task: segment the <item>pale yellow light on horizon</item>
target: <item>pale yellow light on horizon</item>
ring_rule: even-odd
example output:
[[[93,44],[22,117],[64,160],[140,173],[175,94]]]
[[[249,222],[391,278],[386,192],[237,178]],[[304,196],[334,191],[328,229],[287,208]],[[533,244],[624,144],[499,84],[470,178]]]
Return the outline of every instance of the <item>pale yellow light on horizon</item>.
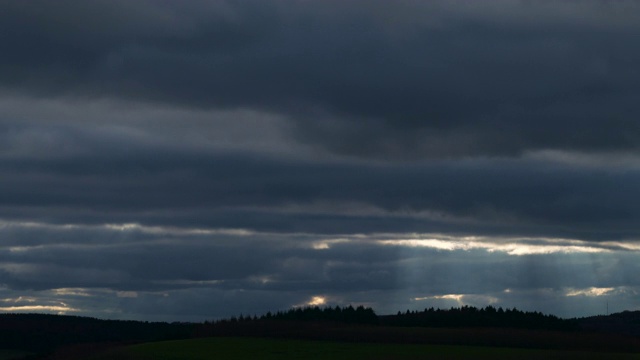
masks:
[[[309,306],[319,306],[327,304],[325,303],[327,302],[325,297],[321,296],[313,296],[309,302],[306,304]]]
[[[424,297],[416,297],[411,300],[417,301],[432,300],[454,300],[459,303],[462,304],[462,300],[465,295],[463,294],[447,294],[443,295],[439,295]]]
[[[25,305],[23,306],[16,306],[0,307],[0,312],[13,312],[36,311],[54,311],[63,313],[66,312],[77,312],[81,310],[79,309],[63,306],[38,305]]]
[[[464,238],[456,239],[444,239],[429,238],[425,239],[400,239],[378,240],[377,243],[384,246],[421,247],[447,251],[480,249],[490,252],[500,252],[515,256],[547,254],[558,253],[610,253],[610,249],[592,246],[587,242],[572,240],[566,240],[548,239],[548,243],[544,244],[533,244],[519,243],[516,241],[506,243],[491,241],[487,239],[468,239]]]
[[[51,291],[54,295],[61,296],[74,296],[89,297],[93,296],[88,291],[88,289],[82,288],[59,288],[57,289],[52,289]]]
[[[470,304],[480,303],[489,304],[495,304],[500,300],[496,297],[487,295],[477,294],[444,294],[442,295],[436,295],[421,297],[415,297],[410,299],[413,301],[444,300],[452,300],[456,302],[458,306],[462,306]]]
[[[616,289],[612,287],[608,288],[603,288],[591,287],[584,289],[575,289],[569,290],[566,294],[567,297],[580,296],[597,297],[607,295]]]

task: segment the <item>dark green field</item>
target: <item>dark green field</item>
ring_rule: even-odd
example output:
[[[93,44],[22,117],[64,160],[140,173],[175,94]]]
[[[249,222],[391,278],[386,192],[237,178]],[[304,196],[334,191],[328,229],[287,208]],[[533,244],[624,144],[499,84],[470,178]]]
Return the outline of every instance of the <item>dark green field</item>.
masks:
[[[480,358],[503,359],[640,359],[640,354],[598,353],[579,351],[571,351],[462,346],[393,344],[350,343],[252,338],[204,338],[198,339],[140,344],[115,350],[99,356],[94,356],[89,360],[131,360],[135,359],[174,360],[235,359],[393,359],[476,359]]]
[[[20,358],[25,356],[30,355],[30,353],[25,351],[20,350],[16,350],[0,349],[0,360],[8,360]]]

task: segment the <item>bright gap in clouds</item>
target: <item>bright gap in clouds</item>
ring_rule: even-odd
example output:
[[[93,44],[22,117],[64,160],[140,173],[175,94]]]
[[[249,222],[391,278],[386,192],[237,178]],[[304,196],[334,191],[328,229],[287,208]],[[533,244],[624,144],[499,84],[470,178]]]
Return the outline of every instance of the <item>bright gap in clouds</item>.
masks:
[[[321,296],[315,296],[306,304],[309,306],[322,306],[327,304],[327,301],[325,297]]]
[[[437,295],[421,297],[416,297],[410,300],[418,302],[423,301],[427,301],[433,303],[444,305],[453,302],[454,306],[461,306],[470,305],[483,307],[481,304],[491,305],[496,303],[500,300],[497,297],[484,295],[466,294],[445,294],[443,295]]]
[[[538,254],[567,253],[594,253],[609,252],[610,250],[605,248],[593,246],[585,242],[570,241],[559,239],[540,239],[545,244],[526,244],[515,242],[500,243],[489,241],[468,240],[464,237],[459,240],[421,239],[420,240],[414,239],[407,240],[403,239],[395,240],[380,240],[379,243],[383,245],[410,247],[421,247],[452,251],[459,250],[465,250],[480,249],[492,252],[502,252],[515,256]],[[574,244],[577,242],[581,245]]]
[[[55,312],[61,315],[65,314],[69,312],[77,312],[81,310],[79,309],[73,308],[65,306],[57,306],[35,305],[26,305],[22,306],[14,306],[0,307],[0,311],[5,312]]]
[[[403,248],[427,248],[446,251],[484,250],[490,252],[500,252],[516,256],[559,253],[601,253],[610,252],[615,248],[623,248],[627,250],[640,250],[640,247],[616,242],[602,242],[596,243],[572,239],[552,238],[500,238],[469,236],[462,236],[458,237],[447,235],[417,234],[409,234],[412,238],[406,238],[406,234],[385,234],[381,235],[372,235],[370,239],[362,239],[362,237],[330,239],[316,241],[311,244],[313,248],[319,250],[325,250],[336,244],[352,242],[372,242],[384,246],[393,246]]]
[[[82,311],[81,309],[75,308],[64,302],[53,300],[47,300],[36,297],[28,296],[20,296],[16,298],[8,298],[0,299],[0,303],[4,303],[6,306],[0,306],[0,312],[53,312],[59,314],[64,314]]]
[[[578,296],[583,296],[594,297],[605,296],[611,293],[616,289],[612,287],[602,288],[591,287],[586,289],[573,289],[569,290],[566,294],[567,297]]]

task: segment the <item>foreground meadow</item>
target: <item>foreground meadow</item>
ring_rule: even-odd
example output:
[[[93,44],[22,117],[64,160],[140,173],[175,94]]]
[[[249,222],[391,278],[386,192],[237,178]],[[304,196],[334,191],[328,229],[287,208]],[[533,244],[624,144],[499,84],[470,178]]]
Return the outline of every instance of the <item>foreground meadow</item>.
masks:
[[[506,359],[640,359],[640,354],[633,354],[531,349],[491,347],[433,345],[352,343],[254,338],[230,338],[220,337],[150,343],[141,344],[118,349],[90,358],[90,360],[128,360],[132,359],[151,360],[199,360],[222,359],[348,359],[474,359],[481,358]]]
[[[6,349],[0,349],[0,360],[10,360],[17,359],[31,355],[29,352],[24,351],[20,350]]]

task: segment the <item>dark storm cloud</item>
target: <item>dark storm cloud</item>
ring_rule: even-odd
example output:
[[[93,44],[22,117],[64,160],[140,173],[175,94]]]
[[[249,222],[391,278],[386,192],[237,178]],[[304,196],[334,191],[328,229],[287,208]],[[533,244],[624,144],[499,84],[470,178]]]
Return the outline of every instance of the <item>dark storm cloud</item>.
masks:
[[[206,108],[250,108],[283,114],[294,121],[297,139],[336,153],[368,157],[392,158],[451,157],[486,155],[519,155],[531,150],[552,149],[586,152],[638,152],[640,129],[637,125],[640,49],[636,46],[640,9],[632,2],[486,2],[482,4],[438,2],[300,2],[296,1],[192,2],[183,5],[164,1],[126,2],[3,2],[0,18],[2,87],[6,92],[55,96],[124,98]]]
[[[467,162],[438,162],[394,165],[308,162],[237,153],[207,154],[150,147],[128,153],[126,144],[117,144],[111,152],[57,159],[7,159],[0,161],[3,176],[0,180],[0,212],[3,218],[26,219],[31,218],[62,223],[88,222],[97,224],[138,222],[152,224],[324,233],[387,232],[448,232],[486,234],[537,235],[609,240],[638,238],[637,220],[640,213],[637,203],[627,200],[640,196],[637,185],[640,175],[635,169],[569,167],[537,161],[492,160]]]

